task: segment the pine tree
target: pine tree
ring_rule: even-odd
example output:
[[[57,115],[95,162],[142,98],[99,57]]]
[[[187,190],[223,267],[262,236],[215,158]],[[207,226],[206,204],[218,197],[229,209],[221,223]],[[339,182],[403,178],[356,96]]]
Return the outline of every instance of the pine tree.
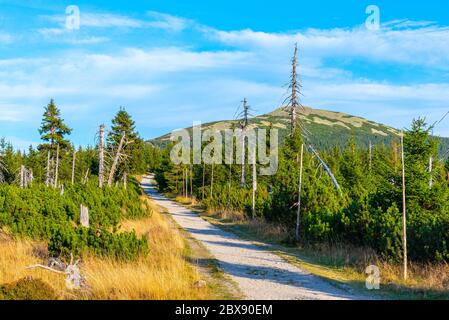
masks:
[[[61,117],[60,110],[56,106],[52,98],[49,103],[45,108],[41,125],[39,132],[43,141],[48,142],[39,145],[39,150],[52,151],[56,150],[56,145],[59,145],[61,149],[68,149],[70,146],[70,142],[63,137],[71,134],[72,129],[67,126],[64,121]]]
[[[144,153],[145,143],[140,137],[135,127],[135,123],[130,114],[126,111],[124,107],[120,107],[120,108],[116,115],[112,121],[111,131],[108,133],[107,142],[107,146],[112,155],[118,147],[123,134],[125,132],[126,143],[122,152],[125,156],[126,160],[124,162],[120,163],[117,171],[120,176],[125,172],[128,174],[141,173],[146,170],[145,151]]]
[[[72,129],[67,126],[61,116],[60,111],[56,106],[52,98],[49,103],[45,108],[41,125],[39,132],[41,134],[41,138],[45,143],[39,145],[38,148],[41,152],[47,153],[48,161],[46,167],[47,174],[46,183],[47,185],[54,184],[55,188],[58,180],[60,160],[62,153],[70,148],[70,142],[63,137],[71,134]]]

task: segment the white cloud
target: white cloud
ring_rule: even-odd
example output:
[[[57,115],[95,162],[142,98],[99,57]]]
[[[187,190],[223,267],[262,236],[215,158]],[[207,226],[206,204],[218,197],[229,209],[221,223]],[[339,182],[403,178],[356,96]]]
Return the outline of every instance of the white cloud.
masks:
[[[147,138],[155,135],[155,127],[162,134],[176,127],[189,126],[193,120],[209,121],[232,117],[241,99],[246,96],[258,114],[268,112],[281,104],[286,88],[281,86],[289,80],[292,46],[296,41],[300,46],[299,67],[303,88],[303,103],[310,106],[345,112],[399,127],[408,125],[413,117],[424,115],[437,118],[445,108],[449,109],[449,84],[432,81],[394,83],[357,78],[345,63],[328,62],[332,57],[348,62],[359,60],[382,66],[386,63],[419,65],[431,70],[449,69],[449,30],[430,22],[418,22],[400,20],[385,24],[380,32],[368,31],[361,27],[325,30],[311,29],[297,32],[271,33],[249,30],[225,31],[208,28],[186,19],[149,11],[145,20],[107,14],[93,14],[84,21],[91,28],[154,28],[175,33],[189,28],[230,47],[219,50],[195,50],[191,38],[184,41],[189,46],[167,47],[130,47],[114,51],[57,51],[49,56],[0,60],[0,121],[23,121],[37,127],[43,106],[53,97],[74,129],[74,139],[78,133],[77,126],[95,128],[98,123],[107,121],[120,105],[125,105],[134,116],[143,135]],[[65,29],[50,28],[41,30],[41,35],[81,43],[96,43],[109,40],[97,34],[84,33],[78,37],[68,37]]]
[[[330,58],[363,59],[376,62],[387,62],[413,64],[445,69],[449,69],[449,28],[434,25],[429,22],[415,22],[407,20],[388,23],[378,31],[371,31],[362,26],[344,29],[309,29],[292,33],[271,33],[256,31],[249,29],[233,31],[225,31],[208,28],[202,28],[203,32],[209,37],[225,44],[250,50],[262,50],[271,54],[291,49],[292,45],[297,42],[301,50],[301,55],[306,58],[323,59]]]
[[[134,18],[129,16],[109,13],[100,13],[86,12],[80,11],[80,28],[153,28],[176,32],[182,31],[190,25],[193,25],[193,21],[183,18],[163,13],[152,11],[146,12],[146,15],[149,19]],[[51,16],[46,16],[45,18],[58,24],[60,28],[46,29],[51,32],[60,33],[65,27],[66,16],[62,15],[55,15]]]

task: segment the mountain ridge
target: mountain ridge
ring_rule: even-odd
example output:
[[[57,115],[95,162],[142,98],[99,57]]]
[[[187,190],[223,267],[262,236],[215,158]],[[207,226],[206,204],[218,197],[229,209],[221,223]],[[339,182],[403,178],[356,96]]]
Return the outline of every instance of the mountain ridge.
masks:
[[[303,124],[305,134],[310,142],[318,149],[331,148],[335,146],[345,147],[353,138],[357,145],[361,147],[368,148],[370,141],[372,145],[384,144],[388,145],[393,139],[398,139],[400,133],[398,129],[360,117],[341,112],[305,107],[302,111],[298,113],[298,117]],[[289,116],[285,107],[280,107],[268,113],[256,116],[249,120],[249,126],[254,129],[254,127],[267,129],[271,127],[278,129],[281,142],[289,132]],[[235,120],[222,120],[210,122],[202,124],[202,130],[207,129],[223,130],[238,126],[241,120],[240,118]],[[152,144],[163,148],[170,140],[170,133],[148,140]],[[449,138],[441,137],[437,137],[440,141],[440,155],[444,154],[449,148]],[[191,131],[193,127],[188,127],[184,129]]]

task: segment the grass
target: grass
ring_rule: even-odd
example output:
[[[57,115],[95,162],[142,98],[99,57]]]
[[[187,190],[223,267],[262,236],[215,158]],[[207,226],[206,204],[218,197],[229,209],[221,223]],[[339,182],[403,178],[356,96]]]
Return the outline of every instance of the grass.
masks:
[[[58,274],[41,269],[27,269],[27,266],[34,264],[46,264],[48,260],[48,254],[45,242],[20,239],[15,239],[6,232],[2,232],[0,236],[0,286],[5,294],[0,294],[0,298],[43,299],[42,292],[36,292],[19,296],[12,294],[18,283],[23,287],[35,290],[43,285],[51,288],[51,298],[62,299],[110,299],[125,300],[152,299],[156,300],[163,299],[210,299],[213,295],[213,288],[206,286],[200,287],[196,285],[203,276],[189,263],[189,246],[177,229],[170,226],[170,222],[166,219],[158,208],[147,198],[143,196],[142,201],[147,201],[152,209],[152,215],[143,219],[123,221],[121,225],[121,230],[126,231],[135,230],[137,234],[146,236],[148,240],[150,251],[148,255],[131,262],[120,262],[110,258],[106,258],[85,254],[80,264],[80,269],[87,282],[87,289],[81,290],[70,290],[66,288],[64,275]]]
[[[385,299],[449,299],[449,265],[445,263],[432,263],[422,264],[413,262],[408,265],[409,275],[407,280],[402,279],[402,265],[380,259],[372,249],[345,245],[339,245],[319,244],[302,246],[287,244],[285,239],[292,239],[292,231],[284,226],[267,222],[263,219],[247,219],[244,214],[237,212],[229,212],[225,210],[205,211],[198,205],[190,207],[203,216],[207,220],[215,225],[232,232],[245,239],[261,244],[270,244],[272,251],[292,263],[345,289],[376,298]],[[381,277],[380,290],[374,290],[368,291],[365,286],[366,275],[366,267],[370,265],[374,265],[379,268]]]

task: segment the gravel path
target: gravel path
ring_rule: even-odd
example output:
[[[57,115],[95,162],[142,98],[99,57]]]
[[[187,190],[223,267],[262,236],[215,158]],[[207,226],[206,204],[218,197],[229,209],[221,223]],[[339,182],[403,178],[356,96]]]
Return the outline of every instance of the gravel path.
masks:
[[[151,176],[143,177],[142,185],[146,193],[159,205],[167,209],[177,223],[205,246],[218,262],[223,271],[235,281],[246,298],[250,300],[274,300],[279,299],[283,300],[314,299],[336,300],[345,299],[365,299],[365,297],[357,296],[340,289],[321,279],[287,262],[280,257],[233,234],[223,230],[202,219],[199,215],[159,194],[156,189]]]

